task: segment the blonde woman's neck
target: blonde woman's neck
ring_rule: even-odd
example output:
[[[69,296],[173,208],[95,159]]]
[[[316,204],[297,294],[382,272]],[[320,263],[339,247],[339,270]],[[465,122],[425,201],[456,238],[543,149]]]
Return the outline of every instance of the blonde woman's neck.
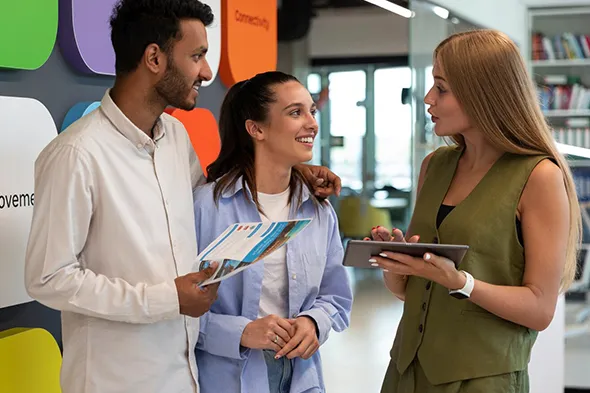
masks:
[[[463,135],[465,143],[464,152],[461,159],[461,163],[464,168],[470,170],[477,170],[483,168],[488,168],[502,156],[504,152],[493,146],[485,137],[483,133],[476,130],[471,130],[470,132]]]

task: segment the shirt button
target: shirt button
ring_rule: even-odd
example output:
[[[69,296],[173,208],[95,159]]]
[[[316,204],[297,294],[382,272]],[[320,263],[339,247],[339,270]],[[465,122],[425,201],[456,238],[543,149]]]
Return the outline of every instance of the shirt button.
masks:
[[[297,278],[296,274],[293,274],[292,277],[293,280],[296,280],[296,276]]]
[[[428,291],[431,287],[431,282],[428,282],[426,286],[426,288]]]
[[[140,142],[139,144],[138,142],[137,147],[139,149],[143,148],[143,146]]]
[[[422,310],[425,311],[426,309],[426,303],[423,303],[422,306]]]
[[[418,329],[421,334],[423,331],[423,326],[424,325],[420,324]]]
[[[292,316],[293,319],[297,318],[297,314],[295,312]]]

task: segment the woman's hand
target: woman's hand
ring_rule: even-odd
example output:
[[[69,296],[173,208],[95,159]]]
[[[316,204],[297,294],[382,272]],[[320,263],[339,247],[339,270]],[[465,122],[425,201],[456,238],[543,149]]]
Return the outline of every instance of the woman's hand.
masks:
[[[419,235],[415,235],[406,241],[403,232],[399,229],[394,228],[390,233],[386,228],[379,226],[372,228],[371,234],[372,240],[376,241],[398,242],[409,243],[417,243],[419,239]],[[371,240],[368,237],[363,240]]]
[[[467,278],[455,268],[455,264],[449,259],[429,253],[424,254],[423,258],[418,258],[407,255],[385,251],[378,256],[374,256],[370,261],[385,270],[393,274],[408,276],[418,276],[437,283],[451,290],[461,289],[465,284]]]
[[[385,285],[399,300],[405,300],[405,291],[407,283],[407,275],[398,273],[383,267],[383,277]],[[373,240],[377,241],[400,242],[417,243],[420,237],[416,234],[406,241],[405,237],[402,231],[394,228],[391,233],[384,227],[379,226],[372,229],[371,234]],[[380,265],[373,258],[371,261],[374,267],[379,267]],[[363,240],[370,240],[368,237]]]
[[[295,334],[295,327],[287,319],[281,318],[275,315],[270,315],[263,318],[258,319],[248,324],[243,331],[240,344],[244,347],[254,349],[266,349],[273,350],[277,352],[281,350],[291,339]]]
[[[303,316],[290,321],[295,329],[295,334],[292,338],[277,354],[275,358],[278,359],[286,354],[288,359],[293,359],[297,357],[307,360],[318,350],[320,346],[317,334],[315,322],[309,317]]]

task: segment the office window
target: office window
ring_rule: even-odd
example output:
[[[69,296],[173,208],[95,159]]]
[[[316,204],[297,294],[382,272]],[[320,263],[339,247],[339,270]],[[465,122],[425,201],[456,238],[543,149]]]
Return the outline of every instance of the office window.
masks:
[[[411,108],[409,104],[402,104],[402,89],[411,87],[411,71],[409,67],[394,67],[392,68],[383,68],[375,70],[375,106],[374,110],[375,122],[375,158],[376,162],[375,175],[375,188],[381,188],[388,185],[401,190],[409,190],[411,186],[411,145],[412,141],[411,128]]]
[[[364,101],[366,96],[366,74],[364,70],[333,72],[329,74],[330,120],[330,136],[343,137],[343,146],[330,148],[330,168],[341,177],[343,186],[356,190],[361,190],[363,186],[362,179],[363,140],[366,130],[366,111],[364,106],[359,106],[358,103]]]

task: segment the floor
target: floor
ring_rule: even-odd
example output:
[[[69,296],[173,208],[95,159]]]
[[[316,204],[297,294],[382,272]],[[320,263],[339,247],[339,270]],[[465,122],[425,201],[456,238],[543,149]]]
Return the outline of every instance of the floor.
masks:
[[[355,293],[355,300],[353,308],[350,328],[342,333],[332,332],[329,339],[321,349],[327,393],[379,393],[383,377],[389,361],[389,353],[403,309],[403,303],[392,296],[383,285],[380,278],[363,271],[350,271]],[[589,333],[566,339],[565,368],[565,382],[567,387],[583,388],[579,392],[590,392],[590,330]],[[576,303],[566,306],[568,323],[573,322],[574,317],[583,305]]]
[[[381,385],[389,360],[389,351],[392,345],[396,330],[402,315],[403,303],[390,294],[379,279],[368,275],[364,277],[360,271],[355,280],[352,274],[355,295],[350,328],[342,333],[332,333],[329,339],[321,349],[327,392],[341,393],[356,392],[368,393],[379,392]]]
[[[567,387],[580,388],[585,388],[590,393],[590,320],[587,319],[579,334],[566,339],[565,364],[565,379]],[[575,318],[581,310],[590,307],[589,303],[576,303],[567,304],[567,309],[566,322],[569,327],[577,326]]]

